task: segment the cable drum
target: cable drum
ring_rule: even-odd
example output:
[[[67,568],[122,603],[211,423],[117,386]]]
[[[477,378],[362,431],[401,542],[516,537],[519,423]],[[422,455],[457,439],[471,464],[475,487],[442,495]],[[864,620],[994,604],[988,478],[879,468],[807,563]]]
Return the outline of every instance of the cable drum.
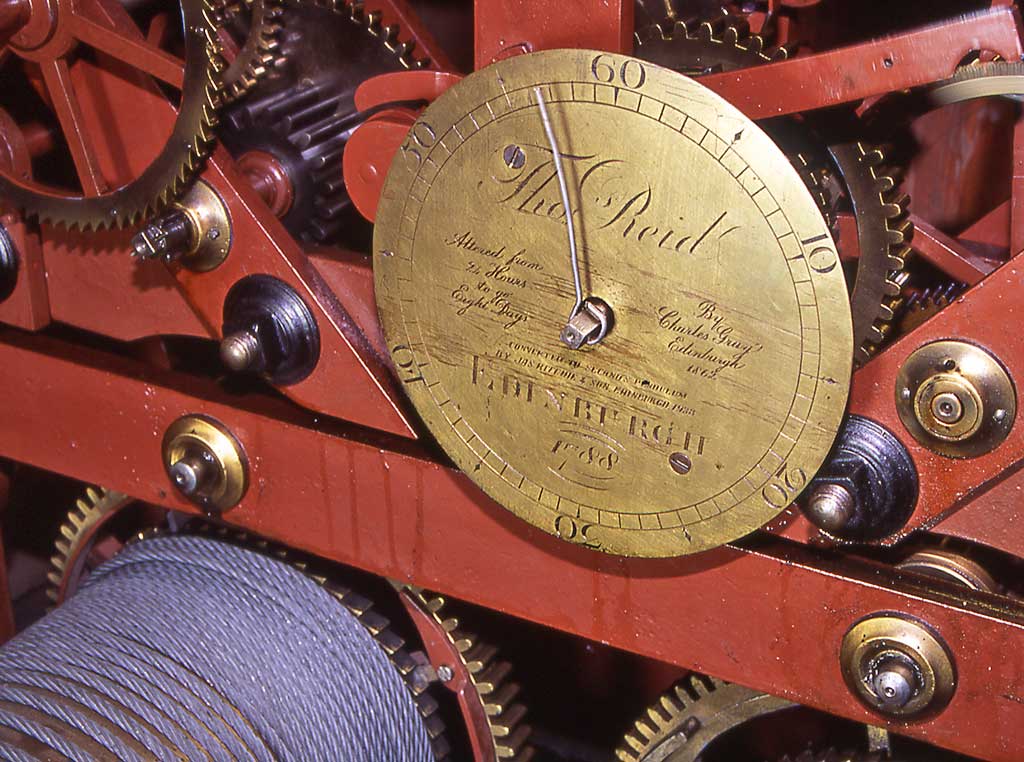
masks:
[[[185,760],[286,762],[432,762],[431,742],[412,694],[384,652],[355,616],[320,586],[283,562],[237,546],[202,537],[166,536],[136,542],[93,573],[75,596],[0,649],[0,759],[15,761]]]

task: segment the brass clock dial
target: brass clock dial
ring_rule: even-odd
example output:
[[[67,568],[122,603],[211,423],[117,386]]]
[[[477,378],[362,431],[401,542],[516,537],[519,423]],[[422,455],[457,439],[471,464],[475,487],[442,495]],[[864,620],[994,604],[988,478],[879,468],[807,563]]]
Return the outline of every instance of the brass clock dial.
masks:
[[[778,515],[804,489],[830,449],[844,413],[851,372],[851,317],[844,277],[827,226],[794,168],[766,135],[736,109],[694,80],[633,58],[587,50],[561,50],[515,57],[472,74],[425,109],[393,162],[381,200],[373,243],[377,300],[395,368],[422,420],[460,468],[496,501],[523,519],[567,541],[609,553],[634,556],[673,556],[706,550],[747,534]],[[597,312],[578,309],[566,220],[573,222],[582,294],[610,317],[604,337],[573,350],[564,336],[570,316],[587,323]],[[559,186],[559,158],[570,209],[568,216]]]

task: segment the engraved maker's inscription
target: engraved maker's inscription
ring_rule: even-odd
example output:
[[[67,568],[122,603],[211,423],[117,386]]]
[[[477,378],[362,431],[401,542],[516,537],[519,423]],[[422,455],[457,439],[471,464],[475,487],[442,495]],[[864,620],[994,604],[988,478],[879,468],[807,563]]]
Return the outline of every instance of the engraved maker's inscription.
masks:
[[[703,455],[709,443],[706,437],[697,433],[678,429],[675,422],[650,413],[631,412],[614,404],[610,401],[583,393],[544,385],[500,366],[493,367],[486,359],[473,354],[470,372],[472,386],[499,397],[504,401],[540,407],[564,422],[570,422],[612,442],[637,441],[659,449],[674,447],[690,451],[695,455]],[[564,368],[561,377],[572,376],[573,371]]]
[[[700,219],[690,219],[680,216],[673,220],[661,218],[654,209],[655,193],[650,183],[624,160],[602,158],[595,154],[564,154],[562,158],[570,178],[579,177],[577,196],[583,207],[573,209],[573,217],[592,229],[613,231],[626,241],[676,254],[697,255],[718,250],[712,246],[740,230],[742,226],[733,223],[728,210]],[[491,177],[499,187],[498,203],[521,213],[565,222],[565,210],[558,192],[557,173],[550,149],[537,145],[526,146],[527,161],[507,177]]]
[[[741,370],[748,366],[748,356],[761,352],[763,344],[743,339],[714,301],[706,300],[699,303],[693,311],[685,314],[666,306],[659,307],[657,313],[659,326],[673,334],[667,345],[667,350],[692,358],[695,362],[689,366],[688,372],[706,379],[717,379],[721,373],[731,370]]]

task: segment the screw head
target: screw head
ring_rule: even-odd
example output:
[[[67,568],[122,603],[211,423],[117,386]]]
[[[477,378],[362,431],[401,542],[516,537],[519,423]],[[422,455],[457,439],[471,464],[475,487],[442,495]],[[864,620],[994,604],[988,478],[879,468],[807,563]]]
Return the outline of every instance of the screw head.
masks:
[[[963,416],[964,412],[964,408],[963,404],[958,396],[951,392],[944,392],[937,395],[932,399],[931,406],[931,410],[936,419],[943,423],[952,424],[960,420]]]
[[[454,673],[451,667],[447,665],[442,665],[437,668],[437,673],[439,680],[446,683],[451,681],[454,677]]]
[[[674,452],[669,457],[669,464],[673,471],[680,475],[686,475],[692,469],[692,462],[689,456],[682,452]]]
[[[526,159],[525,152],[517,145],[511,144],[506,146],[503,152],[503,159],[506,165],[512,169],[520,169],[525,165]]]

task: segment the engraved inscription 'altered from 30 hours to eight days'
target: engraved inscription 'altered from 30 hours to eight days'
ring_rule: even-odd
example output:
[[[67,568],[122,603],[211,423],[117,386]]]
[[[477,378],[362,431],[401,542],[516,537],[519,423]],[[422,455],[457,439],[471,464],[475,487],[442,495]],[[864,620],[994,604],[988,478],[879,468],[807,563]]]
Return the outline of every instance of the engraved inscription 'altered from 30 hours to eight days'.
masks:
[[[618,55],[566,51],[530,56],[476,73],[425,111],[398,155],[385,191],[375,244],[378,298],[395,366],[421,416],[460,467],[505,507],[563,539],[610,552],[638,555],[671,555],[704,549],[749,532],[785,508],[810,478],[829,448],[842,414],[851,353],[845,287],[828,231],[786,160],[754,125],[687,79]],[[574,350],[558,339],[575,299],[567,242],[567,221],[553,149],[538,111],[535,86],[540,84],[552,115],[578,249],[581,287],[607,304],[614,321],[600,343]]]

